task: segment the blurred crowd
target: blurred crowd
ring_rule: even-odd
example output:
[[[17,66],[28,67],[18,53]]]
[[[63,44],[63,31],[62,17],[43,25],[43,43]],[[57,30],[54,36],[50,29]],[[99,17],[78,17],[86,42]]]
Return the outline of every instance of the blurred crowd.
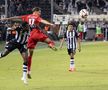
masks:
[[[37,1],[33,0],[7,0],[8,7],[7,5],[8,9],[8,14],[9,18],[11,16],[17,16],[31,13],[31,9],[35,6],[39,5],[40,1],[41,0],[35,0]],[[4,14],[5,8],[5,4],[4,0],[0,0],[0,13],[1,15]]]
[[[70,13],[74,14],[78,14],[78,12],[82,9],[88,9],[90,13],[94,14],[96,8],[97,8],[103,12],[104,13],[108,13],[108,0],[54,0],[54,2],[66,12],[68,11]],[[15,16],[17,16],[31,13],[31,9],[35,6],[39,6],[41,5],[42,11],[43,12],[42,15],[44,15],[43,13],[47,12],[43,9],[46,9],[51,8],[47,6],[49,1],[50,3],[50,0],[44,0],[41,2],[41,0],[7,0],[8,6],[8,17]],[[83,26],[82,34],[81,38],[82,40],[89,39],[93,39],[93,37],[96,37],[97,29],[101,28],[100,29],[101,34],[102,32],[102,39],[104,36],[104,39],[108,28],[108,22],[104,21],[98,21],[100,20],[95,21],[91,20],[92,21],[88,21],[85,23],[80,22],[80,19],[78,23],[77,21],[77,28],[81,26],[81,27]],[[11,26],[7,24],[9,23],[7,22],[0,22],[0,40],[4,40],[6,39],[6,35],[7,29],[8,28]],[[50,38],[54,39],[55,40],[59,40],[59,36],[61,33],[59,31],[60,27],[58,25],[58,29],[53,33],[51,30],[50,32],[50,28],[43,27],[43,29],[45,29]],[[3,4],[5,4],[4,0],[0,0],[0,15],[3,15],[5,10],[5,5]],[[44,7],[44,6],[40,4],[43,3],[47,3],[47,4],[44,4],[45,5],[47,5]],[[46,15],[51,14],[48,11]],[[48,8],[45,8],[45,7],[46,7]],[[100,26],[102,27],[99,27]],[[88,34],[85,34],[86,33]]]
[[[97,12],[97,9],[103,12],[103,13],[107,13],[108,11],[108,0],[54,0],[58,5],[66,11],[70,12],[71,13],[75,13],[73,14],[77,13],[82,9],[88,9],[91,14],[95,13],[95,8]]]
[[[108,0],[54,0],[54,3],[55,1],[57,5],[63,9],[66,13],[77,14],[78,14],[81,9],[89,9],[87,10],[91,13],[89,14],[96,14],[94,13],[98,12],[106,14],[108,13]],[[45,2],[47,3],[46,6],[47,7],[49,2],[52,2],[49,0],[44,0],[41,2],[41,0],[7,0],[8,2],[7,1],[8,5],[8,16],[16,16],[26,14],[31,13],[31,9],[35,6],[40,6],[40,3],[45,3]],[[5,8],[4,2],[5,4],[4,0],[0,0],[0,14],[2,15],[4,13],[5,9],[4,6]]]
[[[31,13],[31,9],[36,5],[37,5],[37,4],[39,0],[37,0],[37,2],[34,1],[36,0],[9,0],[8,4],[9,16],[17,16],[26,14]]]

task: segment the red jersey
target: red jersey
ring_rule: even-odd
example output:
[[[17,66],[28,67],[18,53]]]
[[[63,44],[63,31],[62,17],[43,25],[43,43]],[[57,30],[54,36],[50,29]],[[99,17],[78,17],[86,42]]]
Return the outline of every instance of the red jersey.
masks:
[[[27,15],[21,16],[22,20],[26,22],[28,22],[28,24],[32,27],[36,25],[38,26],[42,19],[39,15],[36,15],[31,14]]]

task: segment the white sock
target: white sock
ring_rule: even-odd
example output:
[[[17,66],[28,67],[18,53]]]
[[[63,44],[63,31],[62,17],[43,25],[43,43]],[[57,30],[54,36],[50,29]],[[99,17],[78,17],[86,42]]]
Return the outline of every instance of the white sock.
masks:
[[[26,80],[27,76],[27,66],[25,65],[23,65],[23,79]]]
[[[27,73],[25,72],[23,72],[23,80],[26,80],[26,77]]]
[[[74,59],[70,59],[70,68],[75,68],[75,64]]]

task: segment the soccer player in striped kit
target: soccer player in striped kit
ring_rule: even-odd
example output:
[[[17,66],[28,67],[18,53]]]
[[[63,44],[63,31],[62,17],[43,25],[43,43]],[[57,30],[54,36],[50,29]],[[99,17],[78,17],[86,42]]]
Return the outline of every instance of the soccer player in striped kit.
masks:
[[[78,47],[79,53],[81,51],[81,47],[80,40],[79,36],[77,32],[74,28],[75,24],[74,22],[69,22],[67,27],[67,31],[65,32],[64,37],[61,41],[60,48],[61,49],[63,45],[64,40],[66,39],[67,45],[67,50],[70,57],[70,64],[69,71],[71,72],[75,71],[75,61],[74,56],[76,52],[77,44],[78,41]]]
[[[29,27],[28,23],[24,22],[23,22],[21,26],[20,26],[15,29],[16,31],[15,39],[14,37],[13,39],[8,41],[8,43],[6,43],[5,48],[5,50],[4,51],[0,53],[0,58],[2,58],[6,56],[11,52],[16,49],[18,49],[21,54],[22,57],[24,61],[23,64],[23,75],[22,79],[26,85],[27,83],[27,79],[26,81],[27,74],[27,70],[28,58],[27,47],[26,49],[27,40],[29,33]]]

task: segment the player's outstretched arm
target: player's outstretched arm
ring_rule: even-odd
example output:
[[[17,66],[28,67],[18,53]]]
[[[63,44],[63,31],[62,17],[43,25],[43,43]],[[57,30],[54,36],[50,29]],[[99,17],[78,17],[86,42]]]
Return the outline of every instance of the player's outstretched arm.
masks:
[[[41,22],[41,23],[46,24],[52,26],[53,26],[55,25],[51,23],[46,20],[42,19]]]
[[[0,19],[1,21],[8,20],[18,19],[22,19],[20,18],[22,17],[16,16],[15,17],[3,18]]]

